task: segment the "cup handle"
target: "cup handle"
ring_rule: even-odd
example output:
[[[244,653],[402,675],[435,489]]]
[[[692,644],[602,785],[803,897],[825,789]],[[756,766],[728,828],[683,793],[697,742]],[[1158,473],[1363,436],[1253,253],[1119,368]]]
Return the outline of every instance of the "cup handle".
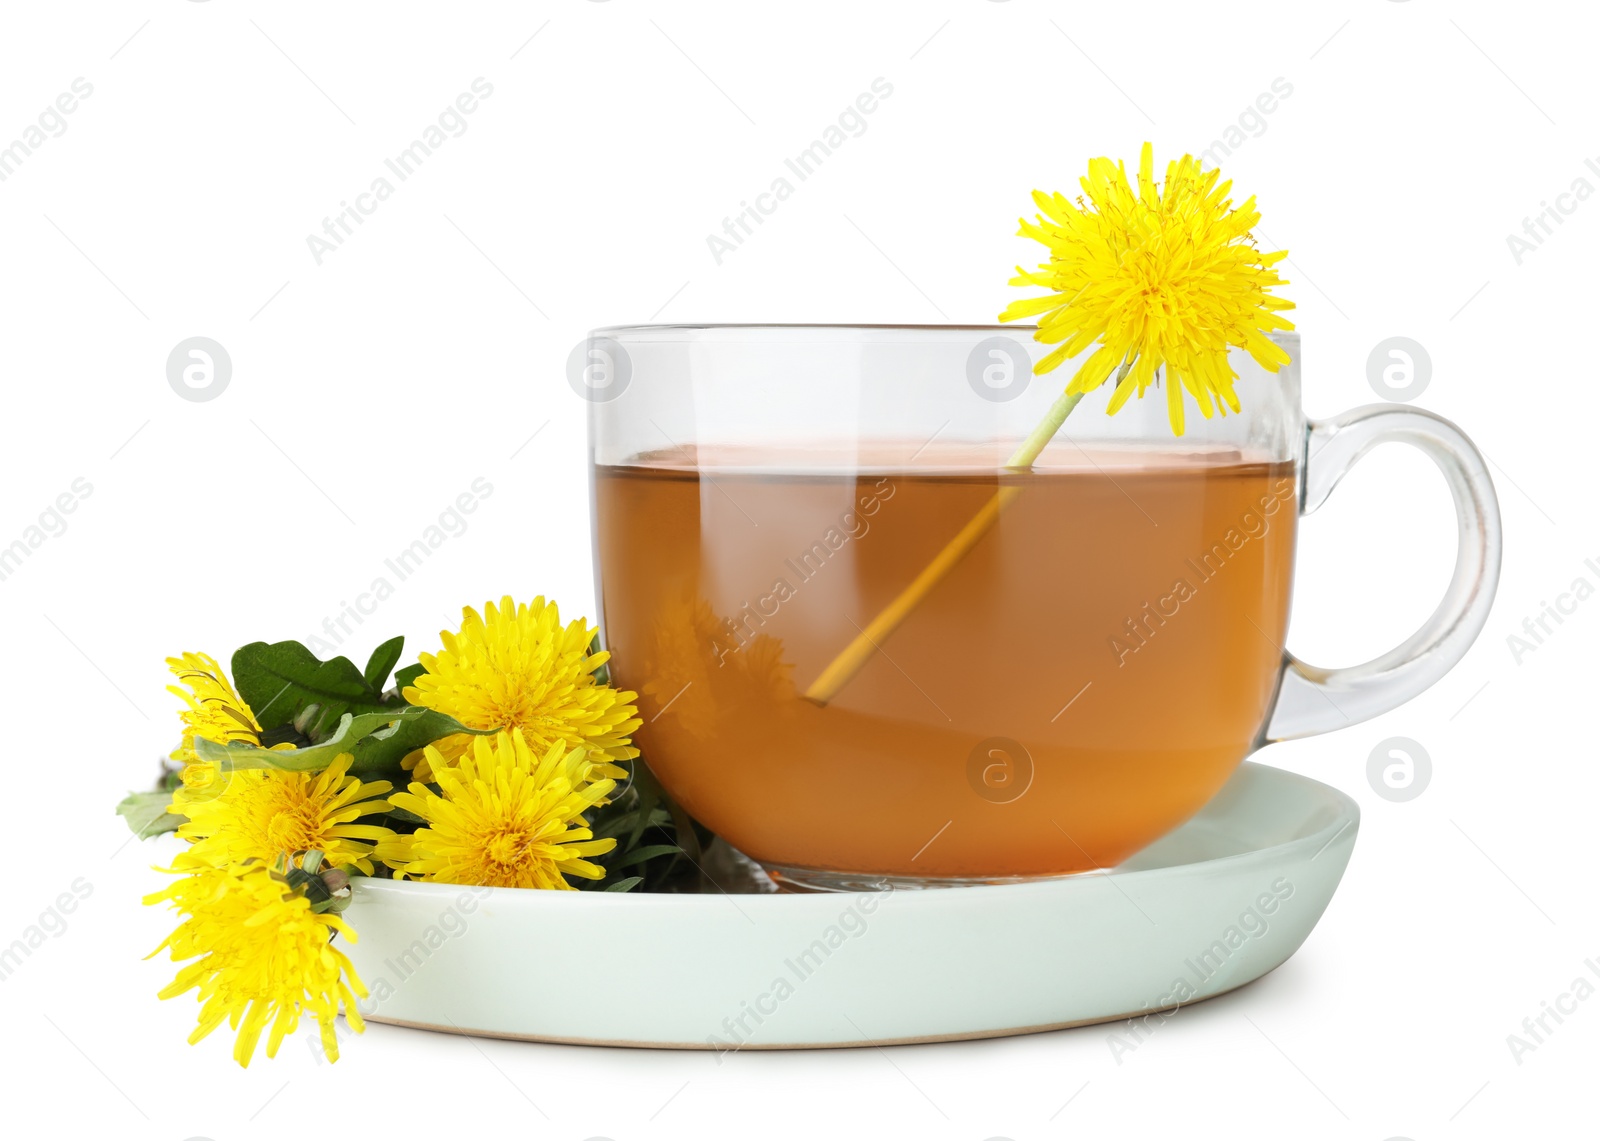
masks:
[[[1364,721],[1403,704],[1436,683],[1461,659],[1487,621],[1498,579],[1501,560],[1501,521],[1491,477],[1481,454],[1455,425],[1441,417],[1403,405],[1389,404],[1360,407],[1329,420],[1309,424],[1302,515],[1315,511],[1349,469],[1375,445],[1396,440],[1414,445],[1432,458],[1444,474],[1454,502],[1458,526],[1458,550],[1453,576],[1443,599],[1424,625],[1396,648],[1361,665],[1335,669],[1312,666],[1286,652],[1276,701],[1261,737],[1261,744],[1313,735]]]

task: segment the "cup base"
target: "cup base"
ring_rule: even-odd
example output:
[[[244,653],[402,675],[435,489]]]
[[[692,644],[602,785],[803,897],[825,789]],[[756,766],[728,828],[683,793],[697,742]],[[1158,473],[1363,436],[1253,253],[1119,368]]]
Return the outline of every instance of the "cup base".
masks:
[[[1074,878],[1079,876],[1097,874],[1093,871],[1016,876],[980,877],[920,877],[806,868],[762,862],[760,866],[782,890],[793,892],[878,892],[1033,883]]]

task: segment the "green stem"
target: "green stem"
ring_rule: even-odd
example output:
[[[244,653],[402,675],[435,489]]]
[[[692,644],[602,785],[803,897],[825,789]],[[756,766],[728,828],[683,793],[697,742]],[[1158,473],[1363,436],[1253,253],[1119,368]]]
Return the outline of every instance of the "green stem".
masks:
[[[1008,468],[1028,468],[1042,452],[1085,394],[1064,391],[1054,402],[1046,415],[1008,460],[1006,464]],[[1131,357],[1121,365],[1112,381],[1113,390],[1119,385],[1131,369],[1134,362]]]
[[[951,571],[984,536],[998,519],[1002,510],[1023,490],[1020,483],[999,486],[995,494],[898,595],[824,668],[807,690],[804,697],[819,705],[826,705],[857,672],[933,588]],[[1045,417],[1007,461],[1007,468],[1028,470],[1081,400],[1083,394],[1063,392],[1054,402]],[[1125,362],[1114,380],[1119,384],[1131,367],[1132,361]]]
[[[1035,428],[1006,462],[1008,468],[1028,468],[1041,453],[1082,398],[1083,393],[1070,393],[1064,391],[1054,402],[1045,417]]]

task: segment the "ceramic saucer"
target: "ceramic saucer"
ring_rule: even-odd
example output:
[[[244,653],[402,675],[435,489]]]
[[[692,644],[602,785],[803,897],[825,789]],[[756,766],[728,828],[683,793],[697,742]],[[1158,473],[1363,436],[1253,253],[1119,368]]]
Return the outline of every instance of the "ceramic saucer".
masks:
[[[1212,997],[1253,981],[1285,961],[1306,939],[1334,893],[1354,846],[1360,810],[1349,797],[1316,781],[1249,762],[1195,818],[1114,870],[1021,884],[883,892],[799,894],[720,889],[698,894],[625,894],[478,888],[360,879],[347,917],[361,937],[347,950],[372,995],[361,1007],[371,1021],[452,1032],[552,1042],[704,1049],[837,1047],[994,1037],[1136,1017]],[[578,972],[567,982],[540,961],[553,954]]]

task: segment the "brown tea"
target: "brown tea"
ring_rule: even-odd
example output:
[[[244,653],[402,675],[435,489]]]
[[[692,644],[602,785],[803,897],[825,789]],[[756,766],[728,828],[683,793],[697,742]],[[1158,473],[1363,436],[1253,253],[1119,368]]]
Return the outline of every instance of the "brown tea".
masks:
[[[770,865],[903,876],[996,878],[1072,872],[1113,865],[1195,813],[1254,746],[1276,688],[1289,605],[1297,509],[1295,469],[1226,451],[1090,453],[1058,441],[1027,474],[997,474],[958,449],[882,447],[877,457],[714,453],[701,470],[681,451],[595,471],[600,620],[617,683],[640,692],[639,746],[686,809],[742,851]],[[826,705],[805,699],[806,688],[1004,486],[1014,488],[996,522]]]

